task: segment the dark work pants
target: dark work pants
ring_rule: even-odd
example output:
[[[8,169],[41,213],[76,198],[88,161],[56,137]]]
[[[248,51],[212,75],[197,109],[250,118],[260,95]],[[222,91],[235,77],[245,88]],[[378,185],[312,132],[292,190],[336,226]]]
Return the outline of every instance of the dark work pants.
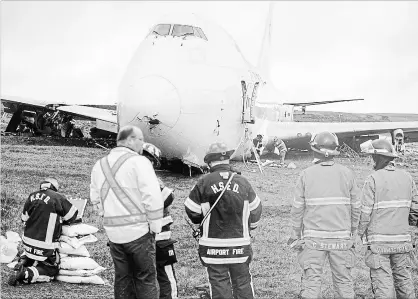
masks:
[[[206,264],[211,290],[211,299],[253,299],[254,297],[253,287],[251,275],[249,271],[249,262],[244,263],[234,264]]]
[[[157,263],[157,275],[160,291],[160,299],[177,299],[177,280],[176,280],[174,268],[172,264],[168,265],[158,265]]]
[[[149,232],[147,234],[135,240],[128,243],[120,244],[109,242],[110,251],[115,267],[115,276],[114,291],[115,299],[159,299],[159,292],[157,284],[156,263],[155,239]]]

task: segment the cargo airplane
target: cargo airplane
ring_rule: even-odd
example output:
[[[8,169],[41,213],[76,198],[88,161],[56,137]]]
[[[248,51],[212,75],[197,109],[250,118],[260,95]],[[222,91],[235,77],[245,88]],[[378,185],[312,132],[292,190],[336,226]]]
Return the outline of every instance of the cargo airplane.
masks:
[[[168,160],[179,160],[190,166],[200,167],[204,166],[203,158],[210,143],[221,140],[235,151],[233,158],[240,159],[249,154],[256,134],[263,134],[271,141],[274,136],[281,138],[290,148],[306,148],[312,135],[319,131],[326,130],[333,131],[341,138],[350,140],[359,136],[384,133],[391,133],[395,141],[395,134],[404,136],[409,132],[418,132],[418,122],[324,123],[293,122],[293,107],[299,103],[282,103],[279,94],[269,78],[271,26],[273,5],[270,4],[258,65],[256,68],[248,62],[231,36],[219,26],[193,14],[166,16],[156,23],[139,46],[128,66],[119,88],[116,113],[110,110],[76,105],[61,105],[54,107],[18,98],[3,98],[2,102],[8,111],[16,114],[19,107],[49,109],[62,113],[96,120],[96,127],[102,130],[116,133],[119,127],[129,124],[139,126],[144,133],[145,140],[159,147],[164,158]],[[9,124],[9,131],[17,127],[18,115],[13,124]],[[310,102],[301,105],[306,107]]]

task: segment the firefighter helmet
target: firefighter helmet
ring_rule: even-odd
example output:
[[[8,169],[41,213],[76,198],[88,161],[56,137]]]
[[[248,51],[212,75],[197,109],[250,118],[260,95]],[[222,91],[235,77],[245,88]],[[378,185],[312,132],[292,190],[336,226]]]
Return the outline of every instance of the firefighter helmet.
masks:
[[[204,162],[208,164],[213,161],[219,161],[228,160],[234,152],[236,150],[228,150],[228,149],[225,143],[219,142],[217,142],[210,145],[208,150],[204,158]]]
[[[150,143],[144,142],[143,145],[143,156],[147,157],[151,162],[155,168],[159,168],[161,165],[161,150],[157,147],[154,145]]]
[[[40,189],[51,189],[55,191],[58,191],[59,187],[59,183],[58,182],[55,178],[48,177],[43,180],[40,185]]]
[[[363,149],[363,152],[369,154],[375,154],[393,158],[399,157],[398,156],[393,146],[388,140],[384,139],[374,139],[368,146],[368,147]]]
[[[338,137],[333,133],[326,131],[324,131],[312,136],[312,138],[310,142],[311,148],[314,151],[321,154],[326,156],[327,157],[331,155],[331,156],[335,156],[341,154],[338,150],[339,146]]]

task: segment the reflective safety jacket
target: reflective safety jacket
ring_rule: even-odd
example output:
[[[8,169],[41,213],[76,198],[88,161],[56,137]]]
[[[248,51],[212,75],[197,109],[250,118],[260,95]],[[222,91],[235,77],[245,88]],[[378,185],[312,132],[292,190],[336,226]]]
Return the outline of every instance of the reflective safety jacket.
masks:
[[[77,208],[70,203],[64,196],[50,189],[44,189],[30,194],[24,205],[23,212],[21,218],[25,223],[25,226],[22,240],[25,253],[31,259],[40,261],[44,261],[49,257],[53,256],[55,250],[58,246],[58,240],[61,234],[62,223],[69,224],[75,220],[78,214]]]
[[[150,161],[145,157],[125,147],[119,146],[110,151],[109,155],[97,161],[92,170],[91,176],[90,197],[93,205],[99,205],[99,210],[103,211],[103,225],[110,241],[117,244],[127,243],[137,239],[151,231],[158,234],[161,230],[161,220],[163,216],[163,202],[159,184],[153,168]]]
[[[162,197],[164,201],[164,206],[162,222],[162,228],[160,233],[156,234],[156,241],[167,240],[171,239],[171,233],[170,226],[173,222],[173,220],[169,212],[169,207],[172,203],[174,200],[173,190],[167,187],[162,187],[161,189]]]
[[[262,207],[260,199],[256,194],[248,181],[241,175],[235,174],[223,195],[203,224],[203,230],[202,235],[199,241],[199,254],[203,262],[209,264],[225,264],[242,263],[246,262],[251,253],[250,238],[250,230],[256,228],[261,217]],[[210,173],[199,179],[185,202],[186,213],[193,223],[200,224],[204,217],[208,212],[224,188],[232,173],[230,165],[220,164],[211,168]]]
[[[314,165],[302,171],[296,183],[294,198],[291,210],[291,221],[293,228],[293,233],[295,238],[301,238],[319,242],[325,248],[332,248],[332,245],[344,240],[349,240],[358,227],[360,211],[359,189],[356,184],[354,173],[344,166],[334,162],[333,160],[328,160],[324,161],[319,161]]]
[[[367,177],[363,188],[361,200],[361,213],[359,229],[360,236],[364,236],[368,244],[402,243],[411,241],[408,219],[409,215],[414,213],[418,213],[418,199],[416,186],[410,174],[403,170],[397,169],[392,163],[384,168],[376,171]]]

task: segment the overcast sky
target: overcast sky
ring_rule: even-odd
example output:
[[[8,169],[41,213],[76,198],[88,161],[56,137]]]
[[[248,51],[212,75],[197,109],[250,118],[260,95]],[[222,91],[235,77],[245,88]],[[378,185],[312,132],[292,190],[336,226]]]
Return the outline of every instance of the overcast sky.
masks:
[[[19,96],[48,101],[62,101],[72,103],[114,103],[117,99],[117,88],[127,65],[134,52],[150,28],[161,15],[179,11],[195,12],[219,24],[233,36],[244,55],[253,65],[257,64],[269,2],[233,1],[200,2],[92,1],[77,2],[73,1],[2,1],[1,6],[1,94]],[[357,1],[289,2],[281,1],[276,3],[273,15],[272,55],[272,81],[285,97],[282,102],[319,101],[353,98],[365,98],[364,102],[345,103],[317,106],[316,110],[329,110],[353,112],[395,112],[418,113],[418,2],[396,1]]]

